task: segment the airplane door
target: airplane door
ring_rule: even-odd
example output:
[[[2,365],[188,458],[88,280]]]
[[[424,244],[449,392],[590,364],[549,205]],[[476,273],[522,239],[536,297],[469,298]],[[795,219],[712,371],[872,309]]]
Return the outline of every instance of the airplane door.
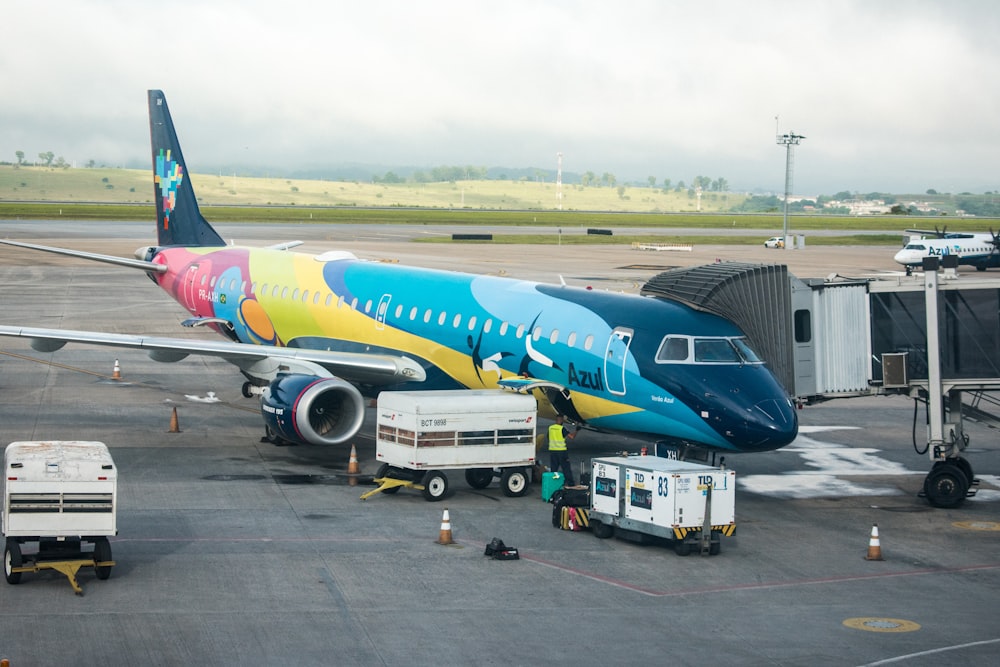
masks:
[[[199,264],[191,264],[183,280],[182,291],[183,305],[193,312],[196,312]]]
[[[385,321],[391,299],[391,294],[383,294],[378,305],[376,313],[376,330],[384,330]]]
[[[608,390],[613,394],[622,395],[626,393],[625,378],[625,363],[634,332],[631,328],[617,327],[612,332],[609,339],[605,356],[605,364],[604,371]]]

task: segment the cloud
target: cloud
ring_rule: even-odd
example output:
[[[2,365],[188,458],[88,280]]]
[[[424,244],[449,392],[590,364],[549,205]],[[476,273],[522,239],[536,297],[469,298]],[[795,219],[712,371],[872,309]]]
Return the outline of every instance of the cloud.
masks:
[[[291,170],[301,164],[365,163],[432,166],[443,164],[554,168],[556,151],[563,151],[566,171],[613,172],[619,179],[725,177],[733,188],[782,190],[785,152],[774,141],[774,130],[793,130],[808,137],[796,151],[795,180],[797,192],[965,190],[999,189],[991,155],[1000,135],[995,119],[1000,91],[989,83],[1000,62],[997,34],[1000,12],[992,3],[909,2],[905,7],[856,2],[711,1],[686,5],[651,1],[612,5],[590,1],[434,2],[309,3],[219,0],[209,3],[96,0],[89,2],[9,3],[0,35],[5,47],[0,54],[0,160],[51,150],[71,161],[147,162],[146,88],[161,88],[166,93],[192,169],[235,163]]]

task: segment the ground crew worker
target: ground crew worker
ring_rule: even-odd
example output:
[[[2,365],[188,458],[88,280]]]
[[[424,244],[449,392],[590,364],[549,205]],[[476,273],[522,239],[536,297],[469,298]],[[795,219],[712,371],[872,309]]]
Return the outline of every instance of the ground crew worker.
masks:
[[[562,414],[556,416],[556,421],[548,428],[548,447],[550,455],[550,471],[557,472],[562,468],[565,478],[565,486],[575,486],[574,478],[567,451],[567,440],[575,438],[576,433],[570,431],[564,425],[565,418]]]

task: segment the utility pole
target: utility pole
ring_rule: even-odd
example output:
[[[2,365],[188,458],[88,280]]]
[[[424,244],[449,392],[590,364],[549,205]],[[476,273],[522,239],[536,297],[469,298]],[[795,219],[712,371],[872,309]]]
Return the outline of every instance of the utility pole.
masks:
[[[562,164],[563,152],[557,152],[557,168],[556,189],[557,209],[561,211],[562,209]]]
[[[788,224],[788,207],[791,190],[793,166],[793,146],[797,145],[806,137],[791,132],[781,135],[777,135],[777,144],[785,146],[786,150],[786,161],[784,197],[783,234],[782,236],[784,248],[787,249],[791,247],[789,243],[788,235],[789,231]]]

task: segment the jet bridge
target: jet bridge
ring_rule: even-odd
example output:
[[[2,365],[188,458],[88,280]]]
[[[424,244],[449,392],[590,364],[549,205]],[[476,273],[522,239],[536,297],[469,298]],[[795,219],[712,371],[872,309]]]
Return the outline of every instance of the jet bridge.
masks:
[[[994,427],[1000,425],[1000,282],[996,278],[960,277],[952,264],[939,273],[937,258],[930,258],[923,273],[880,280],[847,278],[834,274],[825,279],[801,280],[788,273],[785,266],[726,262],[664,272],[651,279],[642,289],[642,295],[678,299],[694,308],[723,316],[737,324],[792,396],[802,403],[864,395],[905,394],[926,404],[928,416],[927,453],[934,464],[922,491],[932,505],[952,508],[974,493],[977,482],[963,453],[969,442],[961,424],[964,416]]]

